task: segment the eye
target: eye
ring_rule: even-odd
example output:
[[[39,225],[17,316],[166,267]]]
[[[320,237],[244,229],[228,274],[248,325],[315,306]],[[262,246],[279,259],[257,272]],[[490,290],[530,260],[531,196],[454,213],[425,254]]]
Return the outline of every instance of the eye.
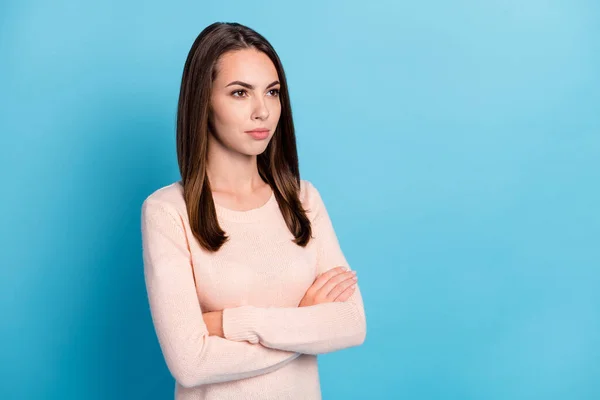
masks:
[[[247,90],[243,90],[244,89],[240,90],[236,90],[230,93],[235,97],[243,97],[240,95],[236,95],[239,93],[244,93],[245,95],[246,91]]]
[[[278,97],[280,93],[280,90],[278,89],[272,89],[268,92],[270,93],[274,93],[271,95],[274,97]]]

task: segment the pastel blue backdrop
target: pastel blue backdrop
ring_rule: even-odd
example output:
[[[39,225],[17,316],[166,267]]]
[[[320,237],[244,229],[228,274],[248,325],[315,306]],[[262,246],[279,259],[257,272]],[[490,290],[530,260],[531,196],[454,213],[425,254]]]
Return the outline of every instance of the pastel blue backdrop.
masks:
[[[348,261],[358,272],[368,317],[368,337],[363,346],[320,357],[323,399],[599,399],[600,391],[600,7],[597,1],[573,0],[232,2],[23,0],[3,2],[0,9],[1,263],[0,399],[172,399],[173,383],[158,347],[147,304],[141,256],[140,204],[150,192],[179,178],[175,152],[174,120],[181,73],[187,53],[198,32],[213,21],[238,21],[266,35],[281,56],[290,83],[302,174],[321,190]]]

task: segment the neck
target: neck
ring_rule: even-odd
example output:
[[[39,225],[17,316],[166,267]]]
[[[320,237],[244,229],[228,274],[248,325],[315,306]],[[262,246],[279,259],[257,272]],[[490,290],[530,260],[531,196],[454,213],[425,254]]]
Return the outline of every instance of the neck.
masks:
[[[254,192],[259,188],[265,184],[258,172],[257,159],[257,155],[246,155],[238,153],[227,152],[223,149],[217,150],[213,145],[213,149],[209,150],[207,168],[207,173],[210,183],[212,192],[223,192],[239,194],[249,194]]]

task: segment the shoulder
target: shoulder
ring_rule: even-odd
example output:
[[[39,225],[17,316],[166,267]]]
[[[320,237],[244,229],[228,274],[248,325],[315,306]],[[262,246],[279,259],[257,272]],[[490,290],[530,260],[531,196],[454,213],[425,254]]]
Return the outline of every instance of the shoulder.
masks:
[[[186,215],[187,213],[184,196],[183,195],[183,187],[179,181],[177,181],[157,189],[145,198],[142,204],[142,212],[144,213],[153,210],[157,210],[166,211],[174,215],[178,214],[182,216]]]
[[[299,197],[302,204],[309,214],[313,214],[319,211],[324,205],[319,191],[315,185],[311,181],[302,179],[300,185],[300,193]]]

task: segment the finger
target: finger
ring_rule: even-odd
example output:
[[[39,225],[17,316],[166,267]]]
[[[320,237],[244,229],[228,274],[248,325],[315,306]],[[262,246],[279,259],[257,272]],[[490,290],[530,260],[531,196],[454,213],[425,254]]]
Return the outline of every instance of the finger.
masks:
[[[355,282],[354,284],[349,287],[342,292],[334,301],[335,302],[343,302],[348,300],[352,295],[355,291],[357,286]]]
[[[329,279],[323,286],[319,291],[319,295],[329,297],[329,293],[333,290],[336,285],[345,280],[351,278],[355,276],[355,271],[349,271],[344,273],[339,274]]]
[[[319,275],[316,280],[312,284],[310,289],[314,291],[318,291],[333,277],[348,270],[344,267],[337,267],[329,270]]]
[[[327,296],[331,299],[334,300],[343,292],[349,287],[356,283],[357,282],[357,278],[358,277],[355,276],[348,278],[343,281],[339,283],[331,290]]]

